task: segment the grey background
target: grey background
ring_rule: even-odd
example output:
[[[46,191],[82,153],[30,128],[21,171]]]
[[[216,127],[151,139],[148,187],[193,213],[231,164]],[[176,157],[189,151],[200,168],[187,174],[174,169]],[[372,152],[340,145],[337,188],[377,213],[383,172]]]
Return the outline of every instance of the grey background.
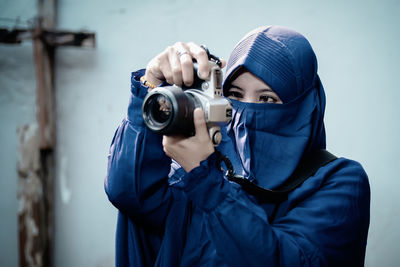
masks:
[[[58,10],[58,28],[69,30],[87,29],[96,32],[97,49],[59,48],[56,55],[57,145],[57,171],[55,197],[55,266],[114,266],[114,238],[117,212],[108,201],[103,189],[103,180],[106,174],[107,153],[114,131],[126,113],[130,84],[130,72],[145,66],[151,58],[176,41],[192,41],[206,45],[216,54],[227,59],[235,43],[247,32],[258,26],[276,24],[290,27],[304,34],[312,44],[319,61],[319,73],[327,94],[326,123],[328,149],[335,154],[358,160],[369,174],[372,194],[371,205],[371,222],[367,249],[366,266],[400,266],[399,242],[400,238],[399,178],[400,161],[397,155],[400,150],[399,131],[399,106],[400,92],[398,84],[400,55],[399,50],[399,26],[400,1],[343,1],[321,1],[315,0],[293,1],[240,1],[182,0],[154,1],[102,0],[94,1],[60,0]],[[0,45],[0,172],[0,266],[18,266],[17,213],[17,127],[35,122],[35,78],[31,43],[27,41],[21,45]],[[32,18],[36,15],[36,2],[28,0],[0,0],[0,18],[19,18],[22,22]],[[15,23],[0,19],[0,27],[12,27]]]

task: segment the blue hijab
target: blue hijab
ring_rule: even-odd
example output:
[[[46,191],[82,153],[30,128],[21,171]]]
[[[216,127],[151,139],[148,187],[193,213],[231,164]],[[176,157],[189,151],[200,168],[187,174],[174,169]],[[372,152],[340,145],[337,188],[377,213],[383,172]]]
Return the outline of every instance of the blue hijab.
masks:
[[[311,46],[304,36],[290,29],[279,26],[259,27],[249,33],[236,45],[229,59],[224,84],[225,96],[231,82],[237,77],[238,72],[244,68],[265,82],[279,95],[283,104],[248,103],[232,100],[233,111],[232,122],[225,128],[226,132],[220,149],[230,157],[235,166],[235,171],[243,175],[264,188],[275,189],[285,181],[293,173],[301,158],[316,149],[325,148],[325,133],[323,120],[325,105],[325,97],[324,90],[317,73],[317,62],[316,57]]]

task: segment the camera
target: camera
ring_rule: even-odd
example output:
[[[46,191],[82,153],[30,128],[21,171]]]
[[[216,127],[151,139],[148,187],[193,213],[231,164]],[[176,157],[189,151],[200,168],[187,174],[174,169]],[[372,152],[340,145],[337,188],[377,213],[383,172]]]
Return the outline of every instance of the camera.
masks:
[[[218,145],[222,138],[220,130],[220,124],[230,122],[232,115],[232,108],[229,100],[223,97],[222,92],[223,92],[222,85],[223,75],[219,63],[209,59],[210,69],[210,74],[208,79],[203,80],[199,78],[198,71],[198,65],[194,61],[194,84],[189,88],[175,85],[162,87],[158,87],[150,91],[145,98],[142,107],[142,113],[144,122],[148,128],[154,132],[165,135],[178,135],[191,136],[195,135],[195,130],[193,118],[193,112],[195,108],[202,108],[205,114],[205,118],[210,137],[214,145]]]

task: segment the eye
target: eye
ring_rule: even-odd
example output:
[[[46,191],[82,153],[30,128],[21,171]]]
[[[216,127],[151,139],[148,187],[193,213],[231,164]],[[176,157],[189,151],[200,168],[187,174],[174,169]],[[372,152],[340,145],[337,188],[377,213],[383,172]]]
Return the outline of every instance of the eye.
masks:
[[[232,90],[229,90],[228,93],[228,95],[226,96],[238,99],[243,98],[243,96],[240,92]]]
[[[277,103],[278,101],[278,100],[268,95],[261,95],[259,101],[263,103]]]

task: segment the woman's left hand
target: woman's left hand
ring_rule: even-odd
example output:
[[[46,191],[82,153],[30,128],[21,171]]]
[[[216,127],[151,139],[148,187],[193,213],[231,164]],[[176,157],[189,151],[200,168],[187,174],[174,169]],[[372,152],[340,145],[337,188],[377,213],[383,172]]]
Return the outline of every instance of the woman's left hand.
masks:
[[[175,160],[183,167],[186,172],[190,172],[194,168],[200,165],[200,162],[206,159],[210,155],[214,152],[214,147],[210,138],[207,128],[205,120],[204,113],[199,107],[194,110],[194,116],[195,135],[191,137],[175,136],[163,136],[163,148],[166,155]]]

